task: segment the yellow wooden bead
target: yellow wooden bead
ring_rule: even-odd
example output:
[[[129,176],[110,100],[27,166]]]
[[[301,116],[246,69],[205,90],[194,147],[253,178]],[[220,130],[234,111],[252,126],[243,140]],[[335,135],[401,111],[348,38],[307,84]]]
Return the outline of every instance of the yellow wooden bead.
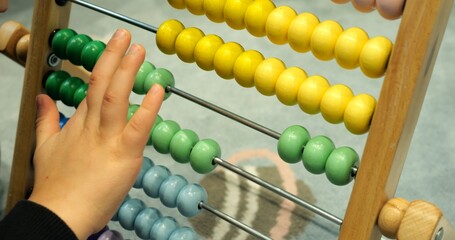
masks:
[[[311,51],[312,51],[315,57],[321,60],[330,60],[334,58],[334,51],[337,40],[340,34],[342,33],[343,29],[340,24],[334,21],[330,20],[326,20],[318,25],[316,27],[313,31],[310,42]]]
[[[177,55],[182,61],[189,63],[191,63],[195,61],[194,56],[194,50],[196,45],[201,38],[204,37],[204,33],[199,29],[194,27],[190,27],[185,29],[178,35],[175,43],[175,47]]]
[[[392,50],[393,46],[392,42],[388,39],[382,36],[378,36],[370,39],[366,42],[361,52],[359,61],[360,67],[363,73],[367,76],[373,78],[378,78],[384,75]]]
[[[204,3],[205,15],[206,13],[207,18],[214,22],[219,23],[223,22],[225,21],[224,14],[224,8],[226,0],[205,0]]]
[[[298,52],[304,53],[310,51],[310,42],[313,31],[316,26],[320,23],[318,18],[314,14],[308,13],[301,13],[292,20],[289,26],[288,33],[288,41],[291,48]]]
[[[264,59],[263,55],[259,52],[255,50],[247,50],[239,55],[234,65],[234,78],[238,84],[244,87],[254,87],[254,75],[257,67]]]
[[[321,76],[311,76],[304,80],[300,86],[297,97],[297,100],[300,108],[305,112],[309,114],[315,114],[320,112],[320,105],[323,97],[326,91],[330,86],[328,80]]]
[[[197,65],[202,69],[208,71],[213,70],[214,68],[213,62],[216,51],[217,52],[218,48],[224,44],[224,42],[219,36],[212,34],[205,36],[198,41],[195,47],[194,52],[194,58]]]
[[[168,0],[168,3],[173,7],[177,9],[185,9],[186,7],[186,5],[185,0]]]
[[[351,133],[358,134],[364,134],[369,130],[371,119],[375,110],[376,102],[375,98],[370,95],[366,94],[359,94],[351,99],[346,108],[344,112],[344,123],[346,127]]]
[[[307,77],[306,72],[300,68],[296,67],[290,67],[283,71],[279,76],[276,83],[275,88],[276,95],[279,101],[286,105],[291,106],[297,104],[297,97],[299,89],[302,83]]]
[[[246,10],[250,4],[254,0],[227,0],[224,7],[224,17],[227,25],[234,29],[238,30],[246,28],[245,27],[245,20],[244,22],[245,14]]]
[[[228,42],[219,47],[215,54],[213,62],[216,73],[221,77],[225,79],[231,79],[235,76],[233,71],[235,62],[240,54],[244,51],[243,47],[239,44],[235,42]]]
[[[359,66],[359,57],[364,45],[367,41],[369,37],[367,33],[363,30],[357,27],[353,27],[341,33],[336,43],[335,48],[335,58],[338,64],[342,67],[348,69],[353,69]]]
[[[258,37],[262,37],[266,35],[265,27],[267,19],[269,15],[275,7],[275,5],[272,1],[268,0],[254,0],[248,7],[245,13],[245,26],[248,32],[254,36]]]
[[[279,76],[286,68],[284,62],[279,59],[275,58],[268,58],[261,62],[256,69],[254,77],[254,81],[256,89],[262,94],[266,96],[271,96],[275,94],[275,88],[276,82]]]
[[[265,29],[266,27],[266,34],[269,40],[273,43],[282,45],[288,42],[287,38],[289,26],[291,22],[297,15],[294,9],[288,6],[281,6],[274,9],[269,15],[267,19]]]
[[[321,103],[320,110],[321,108],[321,113],[325,120],[331,123],[341,123],[343,120],[344,112],[348,104],[352,98],[353,94],[350,88],[346,86],[341,84],[337,84],[332,86],[327,90],[322,98]]]
[[[194,14],[195,15],[202,15],[205,13],[204,6],[204,0],[185,0],[186,2],[186,7],[190,13]]]
[[[171,19],[172,20],[168,20],[161,24],[157,31],[156,36],[156,42],[157,46],[163,53],[168,54],[175,54],[176,50],[175,51],[175,46],[176,40],[178,36],[185,28],[183,24],[177,20]]]

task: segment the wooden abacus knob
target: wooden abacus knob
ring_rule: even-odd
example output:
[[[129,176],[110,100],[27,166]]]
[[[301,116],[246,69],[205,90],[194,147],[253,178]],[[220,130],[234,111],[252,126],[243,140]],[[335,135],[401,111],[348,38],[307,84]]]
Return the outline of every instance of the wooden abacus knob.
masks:
[[[30,34],[27,34],[22,37],[21,37],[17,43],[16,48],[16,56],[18,61],[25,64],[27,57],[28,48],[30,40]]]
[[[23,38],[24,36],[29,34],[29,30],[22,25],[16,22],[12,21],[7,21],[0,26],[0,51],[8,57],[13,60],[20,64],[24,65],[25,61],[26,54],[28,46],[28,42],[27,38]],[[19,56],[18,54],[17,50],[19,52]]]
[[[437,239],[453,239],[455,232],[453,228],[442,215],[441,210],[431,203],[419,200],[413,201],[411,203],[401,198],[395,198],[389,200],[383,207],[379,215],[378,224],[380,230],[385,237],[402,240],[420,239],[424,240]]]
[[[389,238],[395,238],[397,234],[400,224],[410,204],[408,201],[402,198],[393,198],[388,201],[383,207],[379,215],[378,224],[380,228],[383,235]]]

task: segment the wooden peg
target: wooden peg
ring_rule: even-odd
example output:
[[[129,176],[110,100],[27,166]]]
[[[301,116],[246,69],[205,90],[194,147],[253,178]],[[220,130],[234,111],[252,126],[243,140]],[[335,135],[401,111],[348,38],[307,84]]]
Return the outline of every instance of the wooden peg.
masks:
[[[25,67],[25,64],[27,56],[28,49],[30,38],[30,34],[27,34],[22,37],[21,37],[17,43],[16,48],[16,57],[18,61],[22,64],[23,63]]]
[[[1,52],[14,61],[22,65],[25,65],[26,52],[27,52],[29,36],[25,37],[27,35],[29,35],[30,31],[20,24],[14,21],[7,21],[0,26],[0,52]],[[20,51],[19,56],[17,51]]]
[[[410,204],[408,201],[402,198],[393,198],[388,201],[384,206],[381,211],[379,216],[378,223],[379,226],[383,235],[389,238],[396,238],[399,227],[404,215]]]
[[[414,201],[410,203],[404,199],[400,198],[393,198],[388,201],[381,210],[378,220],[378,225],[383,235],[389,238],[401,240],[411,240],[415,239],[430,240],[455,239],[455,230],[443,216],[441,210],[431,203],[419,200]]]

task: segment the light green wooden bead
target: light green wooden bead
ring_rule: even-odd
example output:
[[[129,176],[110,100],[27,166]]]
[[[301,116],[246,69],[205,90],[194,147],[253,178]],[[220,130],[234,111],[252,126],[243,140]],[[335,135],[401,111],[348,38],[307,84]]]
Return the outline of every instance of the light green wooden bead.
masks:
[[[325,168],[326,173],[326,177],[327,177],[329,181],[336,185],[345,185],[351,182],[353,178],[352,173],[352,168],[358,164],[359,158],[358,154],[350,147],[339,147],[332,152],[327,160]]]
[[[152,134],[157,125],[161,123],[162,121],[163,123],[163,118],[159,115],[157,115],[155,119],[155,121],[150,131],[149,138],[146,144],[147,145],[152,145]]]
[[[144,90],[147,92],[153,85],[154,84],[159,84],[165,89],[165,91],[168,86],[174,87],[175,86],[175,82],[174,77],[170,71],[166,69],[162,68],[156,68],[156,69],[150,72],[146,77],[144,83]],[[164,96],[164,100],[166,100],[171,94],[171,92],[166,91]]]
[[[152,144],[157,152],[165,154],[169,153],[169,149],[171,140],[174,135],[180,130],[180,128],[179,124],[174,121],[170,120],[164,120],[155,127],[152,132]]]
[[[136,75],[135,80],[133,87],[133,92],[137,94],[144,94],[148,91],[145,91],[144,84],[146,78],[148,74],[150,74],[154,69],[155,71],[155,66],[151,63],[145,60],[139,69]]]
[[[279,139],[278,142],[277,148],[279,156],[287,163],[298,163],[301,159],[303,150],[306,144],[310,138],[308,131],[303,127],[298,125],[293,125],[284,130]]]
[[[181,163],[188,163],[190,160],[190,155],[191,151],[196,143],[199,141],[199,138],[195,132],[191,130],[187,129],[183,129],[181,130],[175,134],[171,141],[170,146],[170,153],[173,159],[178,162]]]
[[[221,151],[220,147],[217,142],[211,139],[205,139],[196,143],[192,150],[190,154],[190,163],[192,168],[197,172],[203,174],[207,173],[213,170],[217,165],[213,161],[215,157],[221,157]]]
[[[136,111],[139,109],[140,105],[136,104],[131,104],[131,106],[130,104],[128,108],[127,119],[128,121],[132,118]]]
[[[327,160],[329,156],[335,148],[334,143],[330,139],[325,136],[318,136],[309,140],[305,147],[303,151],[302,157],[302,161],[305,168],[310,172],[314,174],[319,174],[324,173]]]

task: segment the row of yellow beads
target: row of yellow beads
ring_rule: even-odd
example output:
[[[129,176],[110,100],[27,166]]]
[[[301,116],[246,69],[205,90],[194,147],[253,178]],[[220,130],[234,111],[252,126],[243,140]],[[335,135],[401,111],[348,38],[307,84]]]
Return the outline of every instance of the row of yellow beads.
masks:
[[[315,14],[307,13],[297,14],[295,10],[288,6],[276,7],[272,1],[267,0],[167,0],[171,5],[178,9],[186,8],[195,15],[205,14],[209,19],[215,22],[225,22],[234,29],[241,29],[246,28],[253,36],[260,37],[267,36],[271,42],[280,45],[288,43],[295,51],[303,53],[311,51],[316,58],[326,61],[335,59],[340,66],[346,69],[353,69],[359,67],[366,76],[373,78],[378,78],[384,76],[393,45],[390,40],[382,36],[370,38],[365,31],[357,27],[353,27],[346,30],[337,22],[330,20],[320,22]]]
[[[268,96],[276,95],[280,102],[286,105],[294,105],[298,103],[301,109],[305,112],[311,114],[321,113],[326,120],[331,123],[339,123],[344,122],[348,130],[356,134],[362,134],[368,131],[371,118],[375,109],[376,101],[372,96],[365,94],[354,96],[350,88],[342,84],[330,86],[327,80],[320,76],[314,76],[308,77],[305,71],[297,67],[291,67],[287,68],[281,59],[274,58],[265,58],[261,53],[255,50],[245,50],[241,45],[235,42],[225,42],[217,35],[205,35],[200,29],[193,27],[187,28],[180,22],[176,20],[168,20],[159,26],[156,36],[156,42],[159,49],[166,54],[176,54],[183,61],[189,63],[195,62],[201,68],[207,71],[214,70],[221,77],[225,79],[235,79],[238,84],[244,87],[255,87],[262,94]]]

